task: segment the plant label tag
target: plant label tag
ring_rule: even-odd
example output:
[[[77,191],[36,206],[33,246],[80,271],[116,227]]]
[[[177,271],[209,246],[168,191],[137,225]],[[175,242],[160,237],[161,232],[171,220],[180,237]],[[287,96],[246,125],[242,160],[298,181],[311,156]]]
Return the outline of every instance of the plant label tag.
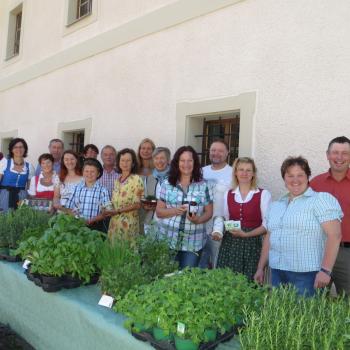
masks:
[[[227,231],[234,230],[240,230],[241,228],[241,223],[238,219],[238,221],[232,220],[227,220],[229,221],[224,221],[225,228]]]
[[[114,300],[112,297],[104,294],[99,301],[98,304],[99,305],[109,308],[112,308]]]
[[[185,332],[185,324],[180,322],[178,322],[177,327],[177,332],[180,334],[184,334]]]
[[[27,259],[26,259],[23,264],[22,266],[26,271],[31,263],[31,261]]]

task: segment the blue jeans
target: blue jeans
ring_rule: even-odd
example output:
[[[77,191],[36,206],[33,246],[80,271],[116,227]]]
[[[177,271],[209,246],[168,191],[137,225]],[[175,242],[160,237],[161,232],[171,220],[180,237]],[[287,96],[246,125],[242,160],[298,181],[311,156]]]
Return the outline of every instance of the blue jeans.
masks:
[[[277,287],[281,285],[289,284],[293,285],[296,289],[299,295],[312,296],[314,295],[316,291],[314,288],[314,283],[316,275],[319,271],[305,272],[297,272],[287,271],[276,269],[271,269],[271,278],[272,286]]]
[[[221,245],[221,241],[215,241],[208,237],[205,245],[202,251],[201,257],[199,263],[199,267],[202,268],[207,268],[211,267],[214,268],[216,267],[219,250]]]
[[[181,270],[185,268],[186,267],[197,267],[200,257],[201,251],[196,252],[186,251],[179,251],[176,256],[174,260],[179,262],[179,269]]]

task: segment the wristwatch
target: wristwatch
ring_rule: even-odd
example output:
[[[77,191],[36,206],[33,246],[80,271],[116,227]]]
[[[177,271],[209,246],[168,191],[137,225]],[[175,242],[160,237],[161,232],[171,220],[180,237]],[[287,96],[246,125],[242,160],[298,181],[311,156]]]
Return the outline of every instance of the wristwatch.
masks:
[[[328,270],[322,267],[321,267],[320,271],[326,274],[327,274],[330,278],[332,274],[331,271]]]

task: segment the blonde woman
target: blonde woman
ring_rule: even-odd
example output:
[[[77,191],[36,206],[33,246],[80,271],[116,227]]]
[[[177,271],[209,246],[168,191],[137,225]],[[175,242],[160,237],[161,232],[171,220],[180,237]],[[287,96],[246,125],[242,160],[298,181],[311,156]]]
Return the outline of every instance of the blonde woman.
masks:
[[[152,154],[156,147],[154,142],[150,139],[148,138],[144,138],[139,145],[138,150],[137,157],[139,168],[138,174],[141,175],[146,176],[151,175],[154,167],[153,165]]]
[[[233,189],[227,191],[225,195],[224,210],[225,220],[229,220],[240,221],[241,228],[228,231],[225,232],[219,254],[218,261],[218,267],[229,267],[235,272],[244,274],[252,281],[259,261],[262,244],[262,237],[266,232],[264,217],[271,200],[271,195],[269,191],[257,187],[257,170],[253,159],[246,157],[236,158],[233,164]]]

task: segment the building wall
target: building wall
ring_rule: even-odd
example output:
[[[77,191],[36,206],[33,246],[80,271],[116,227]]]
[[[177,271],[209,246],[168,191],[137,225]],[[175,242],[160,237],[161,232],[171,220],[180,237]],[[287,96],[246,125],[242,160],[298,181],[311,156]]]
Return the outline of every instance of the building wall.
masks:
[[[241,139],[249,138],[252,145],[250,154],[257,160],[261,185],[272,190],[275,197],[283,192],[283,184],[280,178],[279,168],[285,156],[302,154],[309,159],[314,174],[327,169],[325,150],[329,139],[342,134],[349,136],[350,126],[350,37],[350,4],[348,0],[267,0],[223,1],[226,5],[184,21],[175,25],[171,16],[167,18],[159,9],[170,9],[182,1],[129,1],[98,0],[98,16],[94,22],[70,34],[62,34],[64,30],[63,19],[64,5],[51,8],[45,0],[26,0],[24,4],[25,25],[23,32],[21,58],[14,63],[6,62],[2,64],[0,74],[0,130],[4,132],[15,130],[29,142],[32,161],[45,148],[49,139],[57,136],[59,123],[92,118],[90,141],[100,146],[110,143],[118,147],[136,147],[141,138],[150,137],[158,144],[176,149],[177,106],[184,102],[195,102],[237,96],[249,92],[256,95],[251,134],[240,134]],[[33,67],[40,70],[54,56],[65,59],[62,53],[82,55],[84,47],[98,47],[98,37],[109,39],[108,34],[128,23],[136,23],[146,34],[125,42],[107,50],[103,47],[100,53],[92,54],[90,50],[84,59],[53,69],[32,79],[20,79],[33,73]],[[5,0],[0,4],[2,39],[6,26],[6,12],[13,0]],[[147,35],[158,14],[158,20],[168,21],[171,25]],[[208,3],[187,0],[188,6],[197,7],[199,14]],[[40,5],[47,7],[45,12],[39,10]],[[1,48],[3,58],[4,41]]]

